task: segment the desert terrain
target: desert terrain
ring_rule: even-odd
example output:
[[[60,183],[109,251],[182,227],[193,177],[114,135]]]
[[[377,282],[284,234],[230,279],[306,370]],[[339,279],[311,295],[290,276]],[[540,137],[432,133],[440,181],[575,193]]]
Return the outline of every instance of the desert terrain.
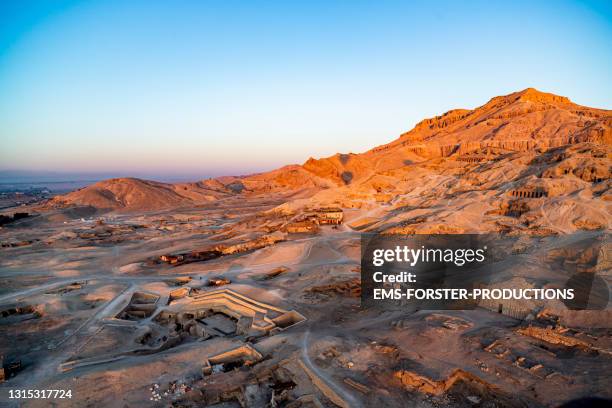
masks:
[[[476,109],[457,109],[423,121],[397,139],[362,153],[339,154],[263,173],[172,184],[131,178],[105,180],[69,193],[3,210],[0,234],[0,353],[3,363],[0,403],[7,406],[48,406],[46,400],[11,401],[7,389],[59,389],[72,391],[72,398],[53,401],[54,406],[181,407],[369,407],[553,407],[612,398],[612,316],[607,297],[603,309],[576,311],[559,302],[483,306],[468,311],[377,311],[360,308],[360,240],[363,233],[408,234],[497,234],[517,239],[516,250],[498,266],[510,276],[534,287],[560,287],[572,276],[538,269],[539,263],[573,265],[574,271],[597,275],[599,285],[610,288],[610,222],[612,218],[612,111],[581,106],[564,97],[529,89],[494,98]]]

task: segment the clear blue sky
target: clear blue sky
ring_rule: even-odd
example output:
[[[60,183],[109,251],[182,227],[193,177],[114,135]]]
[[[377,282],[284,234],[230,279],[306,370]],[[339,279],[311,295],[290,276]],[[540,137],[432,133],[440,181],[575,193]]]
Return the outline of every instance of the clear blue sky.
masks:
[[[541,1],[484,2],[294,1],[270,2],[248,1],[48,1],[0,1],[0,170],[30,170],[193,178],[260,171],[338,152],[359,152],[392,140],[422,119],[456,107],[472,108],[486,102],[490,97],[532,87],[570,97],[576,103],[603,108],[612,108],[612,2]]]

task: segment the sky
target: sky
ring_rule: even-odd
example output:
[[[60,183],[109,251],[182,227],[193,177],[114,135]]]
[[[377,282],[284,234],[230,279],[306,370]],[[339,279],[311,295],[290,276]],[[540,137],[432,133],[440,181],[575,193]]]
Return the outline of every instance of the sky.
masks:
[[[192,179],[257,172],[341,152],[361,152],[394,139],[421,120],[455,108],[475,108],[495,96],[531,87],[569,97],[578,104],[612,109],[612,3],[608,1],[481,1],[278,1],[159,1],[153,0],[57,1],[0,0],[0,173],[78,175],[138,176],[159,179]]]

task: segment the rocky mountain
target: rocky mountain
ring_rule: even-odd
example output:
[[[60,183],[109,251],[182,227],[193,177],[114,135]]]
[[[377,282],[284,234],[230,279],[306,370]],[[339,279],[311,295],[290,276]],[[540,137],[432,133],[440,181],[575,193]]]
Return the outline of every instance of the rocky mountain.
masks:
[[[319,159],[310,158],[302,165],[290,165],[270,172],[238,177],[224,177],[192,183],[168,184],[129,178],[107,180],[54,199],[51,205],[85,205],[119,211],[152,210],[192,205],[238,195],[253,195],[284,191],[296,191],[296,197],[326,196],[334,197],[339,187],[345,196],[365,194],[384,194],[390,184],[397,184],[396,176],[389,175],[394,171],[402,172],[414,164],[422,164],[445,158],[467,163],[503,158],[508,155],[521,153],[536,154],[558,147],[586,144],[607,147],[600,154],[606,155],[612,143],[612,111],[579,106],[567,98],[529,88],[509,95],[495,97],[483,105],[472,110],[455,109],[438,116],[421,121],[412,129],[393,141],[360,154],[341,154]],[[595,162],[570,149],[572,164],[557,165],[543,170],[549,175],[567,171],[568,165],[585,177],[599,180],[608,178],[610,170],[606,160]]]
[[[275,210],[285,214],[298,213],[304,209],[320,206],[336,206],[360,209],[348,223],[352,228],[365,231],[383,231],[389,233],[460,233],[505,232],[549,235],[580,230],[608,229],[612,204],[612,111],[578,106],[564,97],[527,89],[520,92],[494,98],[484,105],[473,110],[453,110],[435,118],[424,120],[394,141],[361,154],[337,155],[319,160],[311,159],[302,166],[312,173],[334,182],[337,187],[321,190],[306,200],[296,200],[285,203]]]
[[[581,106],[571,102],[568,98],[528,88],[508,95],[495,97],[485,104],[472,110],[455,109],[438,116],[421,121],[412,129],[390,143],[376,147],[363,154],[336,155],[321,159],[309,159],[303,167],[313,173],[334,181],[337,185],[348,184],[374,173],[401,167],[408,163],[432,158],[459,155],[490,148],[508,151],[522,151],[543,150],[553,147],[584,142],[612,145],[612,111]]]

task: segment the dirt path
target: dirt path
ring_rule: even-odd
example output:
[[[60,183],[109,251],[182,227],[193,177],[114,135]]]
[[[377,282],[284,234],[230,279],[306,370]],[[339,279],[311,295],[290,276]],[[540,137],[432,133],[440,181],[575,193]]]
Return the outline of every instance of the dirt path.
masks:
[[[302,360],[308,369],[325,382],[326,386],[328,387],[341,398],[348,403],[351,408],[356,407],[360,407],[363,405],[353,395],[349,393],[343,388],[336,383],[334,381],[329,375],[321,370],[314,364],[312,362],[308,354],[310,329],[308,329],[304,334],[302,340],[302,352],[301,350]]]

